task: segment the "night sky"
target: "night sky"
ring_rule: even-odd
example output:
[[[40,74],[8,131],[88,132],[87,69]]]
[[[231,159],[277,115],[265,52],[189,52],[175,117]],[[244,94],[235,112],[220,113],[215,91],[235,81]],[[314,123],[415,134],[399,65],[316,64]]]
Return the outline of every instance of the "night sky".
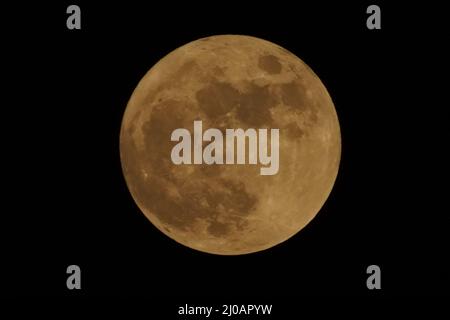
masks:
[[[129,3],[96,5],[86,1],[78,1],[82,12],[82,30],[66,29],[66,8],[70,3],[21,5],[7,10],[3,21],[5,77],[2,114],[3,172],[2,240],[3,295],[146,295],[155,297],[174,296],[182,303],[194,297],[206,296],[218,303],[231,297],[240,297],[269,302],[277,296],[337,295],[385,296],[442,294],[448,284],[448,268],[444,262],[448,249],[448,210],[442,204],[445,196],[442,152],[448,143],[439,140],[448,137],[448,117],[440,114],[447,105],[439,99],[440,84],[434,73],[439,71],[440,22],[432,8],[382,5],[382,30],[366,29],[367,5],[319,4],[314,6],[280,1],[243,6],[242,2],[221,2],[198,5],[139,5]],[[341,126],[342,154],[339,172],[333,191],[320,212],[301,232],[284,243],[265,251],[243,256],[220,256],[194,251],[175,242],[158,231],[137,208],[125,184],[119,157],[119,134],[123,112],[135,86],[151,66],[172,50],[190,41],[213,34],[245,34],[267,39],[291,51],[307,63],[322,80],[334,102]],[[71,291],[66,288],[66,267],[72,264],[80,265],[82,272],[82,291]],[[372,292],[366,288],[366,267],[372,264],[380,265],[382,290]]]

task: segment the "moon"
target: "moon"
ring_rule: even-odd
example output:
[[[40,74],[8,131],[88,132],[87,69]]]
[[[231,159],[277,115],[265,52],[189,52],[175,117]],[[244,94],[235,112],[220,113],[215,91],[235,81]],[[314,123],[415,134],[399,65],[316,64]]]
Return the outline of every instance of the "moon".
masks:
[[[330,95],[318,76],[299,58],[287,50],[271,42],[250,36],[234,35],[219,35],[200,39],[179,47],[164,57],[147,72],[135,89],[125,109],[120,132],[120,154],[123,173],[129,190],[138,207],[157,229],[180,244],[199,251],[222,255],[236,255],[252,253],[270,248],[285,241],[303,229],[317,214],[330,194],[337,176],[341,151],[341,138],[338,117]],[[259,175],[259,165],[249,164],[240,165],[192,164],[175,165],[171,160],[171,150],[177,142],[171,141],[171,132],[178,128],[186,128],[192,133],[194,120],[203,120],[203,128],[217,128],[223,132],[228,128],[279,128],[279,171],[274,175]]]

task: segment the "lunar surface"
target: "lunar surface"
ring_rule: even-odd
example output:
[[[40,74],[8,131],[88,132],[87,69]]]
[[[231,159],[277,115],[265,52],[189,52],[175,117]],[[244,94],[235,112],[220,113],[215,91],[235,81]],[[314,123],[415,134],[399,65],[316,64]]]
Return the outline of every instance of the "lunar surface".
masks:
[[[326,89],[316,74],[300,59],[290,52],[273,43],[249,36],[222,35],[204,38],[189,43],[171,52],[150,69],[134,90],[124,113],[120,136],[120,155],[125,180],[135,202],[148,219],[164,234],[187,247],[209,253],[227,255],[247,254],[270,248],[288,239],[305,227],[319,211],[332,190],[338,171],[341,148],[340,128],[334,105]],[[260,165],[251,164],[229,165],[186,164],[176,165],[171,161],[171,149],[178,143],[171,140],[171,133],[178,128],[187,128],[192,134],[194,120],[202,120],[204,129],[217,128],[225,134],[226,128],[279,128],[279,171],[273,175],[260,175]]]

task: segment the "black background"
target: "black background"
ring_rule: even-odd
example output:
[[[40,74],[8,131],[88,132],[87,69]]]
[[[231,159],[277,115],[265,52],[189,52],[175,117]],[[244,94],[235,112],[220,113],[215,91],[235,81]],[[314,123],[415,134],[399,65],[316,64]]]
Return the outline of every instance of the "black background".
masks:
[[[434,74],[439,72],[439,19],[432,18],[440,9],[436,7],[379,4],[382,10],[382,30],[366,29],[367,3],[307,5],[301,2],[221,2],[179,4],[173,3],[140,5],[129,2],[96,4],[77,1],[82,11],[82,30],[66,30],[66,7],[72,3],[24,5],[5,10],[4,47],[5,104],[2,108],[4,191],[2,215],[4,220],[2,267],[7,267],[1,292],[8,295],[123,295],[176,296],[182,304],[200,296],[221,303],[238,296],[265,302],[276,296],[337,295],[391,296],[395,295],[442,294],[448,284],[448,269],[445,264],[448,219],[443,217],[446,210],[439,205],[445,193],[438,183],[445,173],[440,168],[444,146],[439,140],[447,134],[440,113],[445,104],[437,96],[440,84]],[[213,34],[246,34],[269,40],[295,53],[310,66],[325,84],[336,106],[342,133],[342,159],[336,184],[322,210],[304,230],[286,242],[263,252],[240,256],[219,256],[198,252],[182,246],[160,233],[137,208],[125,184],[120,165],[118,142],[122,115],[134,88],[151,66],[172,50],[190,41]],[[72,264],[80,265],[82,272],[82,291],[69,291],[66,287],[66,267]],[[369,291],[366,287],[366,267],[372,264],[380,265],[382,272],[382,291]]]

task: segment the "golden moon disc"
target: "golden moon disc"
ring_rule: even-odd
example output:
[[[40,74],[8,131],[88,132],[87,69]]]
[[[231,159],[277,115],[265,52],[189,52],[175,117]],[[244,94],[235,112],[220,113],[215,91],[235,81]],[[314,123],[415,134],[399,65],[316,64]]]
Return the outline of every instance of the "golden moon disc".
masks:
[[[301,230],[318,213],[332,190],[338,171],[341,149],[340,127],[334,105],[325,87],[315,73],[298,57],[277,45],[255,37],[235,35],[219,35],[196,40],[174,50],[152,67],[138,84],[129,101],[123,117],[120,138],[120,154],[124,177],[133,199],[148,219],[164,234],[187,247],[205,252],[226,255],[246,254],[266,249],[285,241]],[[245,164],[175,164],[170,156],[177,142],[170,139],[175,129],[185,128],[194,136],[193,123],[202,120],[203,132],[209,128],[216,128],[225,135],[227,129],[279,129],[279,168],[274,175],[260,175],[261,163],[249,163],[248,144]],[[203,141],[201,147],[206,147],[209,142]]]

